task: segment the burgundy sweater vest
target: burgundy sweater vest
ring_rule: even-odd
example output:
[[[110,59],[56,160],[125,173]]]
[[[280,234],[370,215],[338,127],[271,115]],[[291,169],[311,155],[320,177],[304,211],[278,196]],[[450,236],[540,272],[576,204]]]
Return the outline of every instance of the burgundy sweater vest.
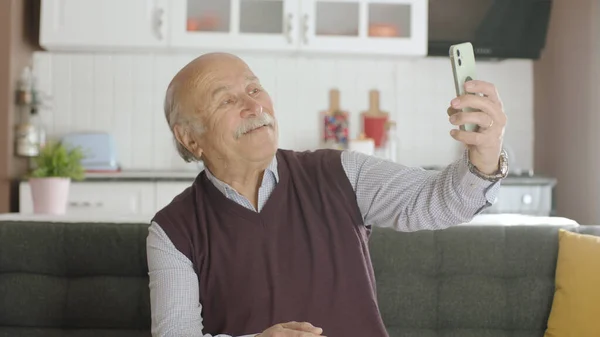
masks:
[[[313,152],[298,152],[279,150],[277,155],[280,180],[260,213],[248,209],[227,198],[201,173],[192,185],[156,214],[154,219],[163,229],[177,248],[191,260],[198,277],[204,329],[204,333],[238,335],[258,333],[275,324],[291,321],[306,321],[323,328],[323,335],[334,337],[366,336],[373,337],[388,336],[381,318],[377,302],[374,275],[368,248],[369,230],[363,223],[354,192],[341,164],[341,152],[332,150],[320,150]]]

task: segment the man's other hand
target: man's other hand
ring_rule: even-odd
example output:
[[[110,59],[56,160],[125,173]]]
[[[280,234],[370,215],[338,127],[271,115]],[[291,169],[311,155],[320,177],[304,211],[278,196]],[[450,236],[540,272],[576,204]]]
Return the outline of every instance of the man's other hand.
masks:
[[[322,328],[316,327],[311,324],[307,322],[297,322],[293,321],[288,323],[277,324],[269,328],[256,337],[313,337],[317,336],[326,337],[321,335],[322,331],[323,332]]]

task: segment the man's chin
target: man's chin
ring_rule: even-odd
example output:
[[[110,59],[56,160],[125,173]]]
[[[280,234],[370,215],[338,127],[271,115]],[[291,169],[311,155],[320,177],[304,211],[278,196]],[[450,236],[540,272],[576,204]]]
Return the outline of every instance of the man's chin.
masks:
[[[250,161],[254,162],[258,162],[269,161],[276,155],[277,151],[277,144],[274,140],[269,142],[264,142],[251,144],[247,144],[243,149],[240,149],[243,157]]]
[[[251,148],[255,150],[258,148],[262,149],[277,148],[278,137],[273,128],[269,127],[264,127],[257,129],[252,132],[245,135],[239,139],[240,145]]]

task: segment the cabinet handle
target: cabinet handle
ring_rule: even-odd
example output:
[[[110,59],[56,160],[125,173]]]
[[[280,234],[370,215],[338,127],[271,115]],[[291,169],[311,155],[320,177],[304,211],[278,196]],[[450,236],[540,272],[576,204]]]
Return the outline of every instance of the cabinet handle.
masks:
[[[94,204],[90,202],[85,201],[83,202],[74,202],[72,201],[67,204],[71,207],[95,207],[102,207],[103,205],[103,203],[101,202],[97,202]]]
[[[286,25],[286,29],[285,33],[289,44],[290,44],[293,42],[292,35],[292,30],[293,26],[292,25],[293,19],[293,15],[292,13],[288,13]]]
[[[533,199],[531,195],[527,194],[526,194],[524,195],[523,195],[522,199],[522,203],[528,205],[532,203]]]
[[[309,22],[309,18],[308,14],[306,14],[304,15],[303,34],[304,44],[308,44],[308,38]]]
[[[154,28],[156,35],[159,40],[163,40],[164,36],[163,32],[164,20],[164,9],[162,8],[156,8],[154,18]]]

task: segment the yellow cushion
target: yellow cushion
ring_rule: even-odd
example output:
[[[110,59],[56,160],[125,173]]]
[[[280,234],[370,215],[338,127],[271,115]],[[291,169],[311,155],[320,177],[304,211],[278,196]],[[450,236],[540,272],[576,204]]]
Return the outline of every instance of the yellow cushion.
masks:
[[[543,337],[600,337],[600,237],[575,233],[559,229],[559,247],[555,281],[556,287],[547,329]]]

